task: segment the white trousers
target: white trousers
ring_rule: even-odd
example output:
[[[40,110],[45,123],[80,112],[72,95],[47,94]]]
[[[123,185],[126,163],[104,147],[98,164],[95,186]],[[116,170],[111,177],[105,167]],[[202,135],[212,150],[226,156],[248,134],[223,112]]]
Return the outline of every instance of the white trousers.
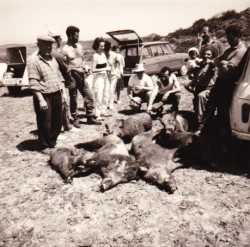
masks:
[[[108,78],[107,74],[101,73],[95,73],[93,79],[93,87],[96,109],[96,116],[99,117],[103,112],[104,114],[106,110],[109,105],[110,93],[110,82]]]
[[[111,75],[110,78],[110,90],[109,105],[110,109],[113,109],[114,99],[115,101],[116,90],[118,79],[119,79],[118,76],[114,75]]]

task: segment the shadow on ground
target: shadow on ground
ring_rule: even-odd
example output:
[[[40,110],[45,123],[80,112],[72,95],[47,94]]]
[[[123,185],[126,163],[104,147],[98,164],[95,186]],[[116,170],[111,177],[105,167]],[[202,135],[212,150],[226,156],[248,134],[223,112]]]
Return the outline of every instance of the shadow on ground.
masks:
[[[42,150],[42,148],[38,140],[31,139],[27,139],[29,140],[26,140],[20,143],[16,146],[18,150],[22,152],[23,151],[38,151]]]

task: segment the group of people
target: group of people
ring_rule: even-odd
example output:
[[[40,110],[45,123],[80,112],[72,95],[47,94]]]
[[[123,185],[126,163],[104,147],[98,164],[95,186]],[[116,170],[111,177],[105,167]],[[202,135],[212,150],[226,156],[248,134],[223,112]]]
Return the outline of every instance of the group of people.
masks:
[[[119,51],[119,47],[115,46],[111,51],[111,42],[102,38],[96,38],[93,43],[93,48],[95,52],[93,56],[92,69],[88,65],[84,58],[83,49],[79,41],[79,28],[74,26],[70,26],[66,28],[67,42],[63,47],[62,42],[61,35],[51,33],[37,37],[37,42],[38,50],[32,55],[28,64],[28,72],[31,88],[34,93],[33,99],[37,122],[38,132],[38,137],[41,149],[45,151],[55,147],[59,135],[63,126],[65,131],[72,129],[69,119],[71,118],[74,127],[80,128],[79,117],[77,113],[77,95],[79,91],[83,98],[86,112],[87,124],[91,124],[100,125],[103,117],[111,115],[109,111],[113,109],[118,81],[122,79],[124,63],[124,59]],[[119,91],[116,98],[119,102]],[[92,76],[91,80],[87,79]],[[92,70],[92,74],[88,73]]]
[[[229,46],[226,50],[221,43],[216,38],[212,36],[208,26],[204,26],[202,30],[202,34],[199,38],[199,43],[198,48],[193,47],[189,49],[188,53],[190,58],[187,62],[187,71],[190,81],[185,87],[194,94],[194,112],[195,110],[199,130],[202,130],[205,124],[213,117],[216,111],[218,122],[221,128],[227,131],[230,130],[229,121],[229,110],[234,86],[234,82],[238,79],[239,65],[247,49],[246,45],[242,42],[241,37],[242,34],[239,26],[233,25],[226,28],[226,36]]]
[[[80,127],[77,112],[77,91],[83,96],[86,110],[87,124],[101,124],[103,117],[110,116],[114,107],[117,85],[123,75],[124,59],[120,52],[119,47],[115,46],[111,50],[111,43],[100,36],[95,39],[92,47],[94,51],[91,69],[83,59],[83,50],[79,40],[79,28],[70,25],[66,30],[67,42],[62,48],[61,36],[53,34],[37,37],[38,52],[33,55],[28,67],[29,78],[34,94],[34,106],[37,118],[39,140],[43,148],[53,148],[63,125],[65,130],[71,129],[67,115],[67,87],[69,94],[69,107],[73,125],[78,128]],[[225,51],[223,46],[211,33],[208,26],[204,26],[198,37],[198,45],[187,50],[189,57],[184,66],[188,76],[189,82],[185,85],[186,89],[194,94],[193,104],[199,131],[203,128],[208,119],[216,112],[223,128],[229,129],[229,118],[228,113],[234,83],[236,79],[239,64],[247,48],[241,40],[241,29],[237,26],[229,26],[226,30],[226,35],[229,46]],[[164,111],[164,107],[170,104],[172,111],[178,111],[181,95],[181,87],[175,72],[168,67],[163,67],[157,75],[150,76],[146,74],[143,64],[137,64],[128,82],[128,96],[132,110],[139,110],[145,101],[148,113],[153,114],[159,110]],[[52,49],[53,42],[56,42],[56,49]]]

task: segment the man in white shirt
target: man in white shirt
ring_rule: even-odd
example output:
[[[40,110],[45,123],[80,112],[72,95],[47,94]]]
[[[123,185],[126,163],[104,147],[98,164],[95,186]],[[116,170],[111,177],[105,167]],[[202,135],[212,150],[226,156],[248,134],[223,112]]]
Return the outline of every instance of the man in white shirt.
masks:
[[[147,112],[150,112],[152,108],[152,105],[156,96],[158,92],[158,88],[157,85],[155,85],[150,76],[145,73],[145,70],[143,64],[137,64],[135,69],[132,71],[136,74],[131,75],[131,76],[128,83],[128,97],[130,98],[131,102],[131,106],[133,106],[137,105],[137,108],[140,109],[142,103],[146,102],[147,104]]]
[[[70,105],[70,111],[73,118],[74,119],[73,124],[75,127],[80,128],[79,120],[77,116],[77,91],[78,89],[84,99],[86,108],[87,124],[102,124],[96,120],[94,114],[94,101],[92,93],[88,85],[85,80],[86,65],[83,58],[83,50],[81,44],[77,41],[79,41],[79,35],[80,29],[74,26],[69,26],[66,30],[66,34],[68,39],[67,44],[63,47],[62,52],[66,58],[66,62],[68,67],[68,72],[70,76],[71,80],[69,87]]]

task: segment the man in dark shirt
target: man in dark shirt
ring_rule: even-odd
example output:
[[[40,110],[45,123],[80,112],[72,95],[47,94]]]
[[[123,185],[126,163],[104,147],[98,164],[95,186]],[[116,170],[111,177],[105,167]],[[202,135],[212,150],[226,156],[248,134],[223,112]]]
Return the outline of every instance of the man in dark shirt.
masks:
[[[225,51],[223,55],[219,57],[216,61],[218,68],[218,76],[214,86],[211,91],[210,96],[208,100],[207,107],[206,111],[204,115],[205,122],[205,126],[209,128],[209,120],[213,117],[216,110],[217,110],[217,117],[216,117],[221,137],[223,137],[224,143],[229,143],[231,136],[231,131],[229,117],[229,110],[234,90],[235,84],[234,82],[238,80],[238,76],[239,65],[247,49],[245,45],[241,40],[241,31],[240,27],[236,25],[231,25],[226,30],[226,36],[230,47]]]

